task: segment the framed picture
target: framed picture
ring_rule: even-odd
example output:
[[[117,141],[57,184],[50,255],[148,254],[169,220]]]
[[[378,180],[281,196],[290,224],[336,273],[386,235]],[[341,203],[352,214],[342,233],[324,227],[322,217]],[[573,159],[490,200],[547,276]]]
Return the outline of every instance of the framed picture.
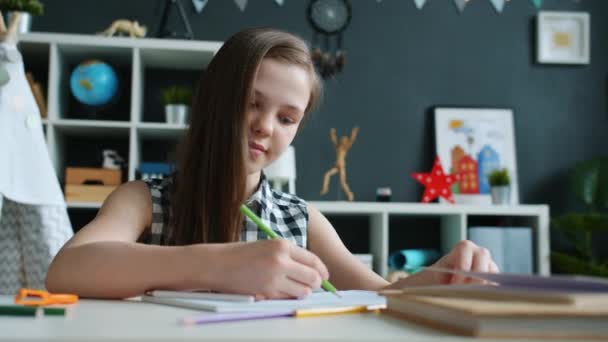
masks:
[[[518,204],[519,202],[513,119],[513,112],[509,109],[471,108],[458,108],[436,107],[434,110],[436,146],[436,152],[440,159],[446,173],[457,173],[461,174],[461,180],[453,185],[451,189],[456,203],[465,204],[491,204],[490,188],[487,175],[493,170],[505,168],[509,171],[511,189],[510,204]]]
[[[566,12],[542,11],[538,14],[537,27],[537,58],[539,63],[570,64],[588,64],[590,59],[590,17],[588,13],[576,12]]]

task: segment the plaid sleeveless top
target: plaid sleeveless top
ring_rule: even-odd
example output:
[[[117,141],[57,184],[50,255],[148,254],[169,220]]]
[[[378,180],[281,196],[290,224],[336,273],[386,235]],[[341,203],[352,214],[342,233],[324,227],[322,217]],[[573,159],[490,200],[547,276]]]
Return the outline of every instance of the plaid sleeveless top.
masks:
[[[294,195],[273,190],[262,172],[260,184],[256,192],[246,201],[246,205],[255,213],[273,230],[280,236],[303,248],[307,248],[307,234],[308,214],[306,201]],[[148,244],[167,245],[167,239],[172,228],[171,219],[172,215],[171,206],[171,189],[173,182],[172,176],[164,179],[150,179],[143,181],[149,186],[152,202],[152,221],[150,229],[143,235],[141,241]],[[253,221],[245,216],[240,235],[240,241],[249,242],[268,239],[265,233],[261,231]]]

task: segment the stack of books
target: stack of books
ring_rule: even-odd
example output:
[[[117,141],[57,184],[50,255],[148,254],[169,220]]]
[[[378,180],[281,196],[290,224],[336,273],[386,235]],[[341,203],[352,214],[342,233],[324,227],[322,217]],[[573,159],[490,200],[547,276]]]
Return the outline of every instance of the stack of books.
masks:
[[[543,277],[526,275],[496,274],[490,277],[491,285],[465,285],[449,286],[445,285],[413,287],[401,290],[390,290],[383,293],[387,298],[387,313],[391,315],[445,331],[468,336],[499,338],[538,338],[591,339],[608,340],[608,281],[604,279],[585,277]]]

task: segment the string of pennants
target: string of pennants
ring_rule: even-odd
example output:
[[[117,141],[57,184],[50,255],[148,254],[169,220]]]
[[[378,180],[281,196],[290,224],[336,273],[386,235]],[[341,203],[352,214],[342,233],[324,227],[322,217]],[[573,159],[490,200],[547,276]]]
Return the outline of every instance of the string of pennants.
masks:
[[[513,0],[488,0],[493,6],[498,13],[502,12],[506,4]],[[201,13],[207,4],[208,0],[192,0],[194,7],[198,13]],[[474,0],[452,0],[460,12],[464,11],[465,7],[469,3]],[[249,0],[234,0],[234,2],[240,11],[245,11]],[[417,9],[422,9],[429,0],[413,0],[413,1]],[[535,7],[540,9],[543,0],[530,0]],[[284,4],[284,0],[273,0],[277,5],[281,6]],[[379,2],[382,0],[376,0]]]

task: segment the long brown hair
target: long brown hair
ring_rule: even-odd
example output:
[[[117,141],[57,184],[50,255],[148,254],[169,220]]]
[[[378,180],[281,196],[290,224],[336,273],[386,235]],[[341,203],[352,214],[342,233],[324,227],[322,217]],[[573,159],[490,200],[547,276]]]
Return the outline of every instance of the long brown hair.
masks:
[[[172,197],[172,228],[168,237],[168,244],[179,245],[204,242],[230,242],[238,240],[242,221],[239,206],[245,199],[246,179],[245,156],[247,126],[245,114],[255,76],[263,58],[270,58],[304,67],[310,75],[311,95],[306,109],[307,113],[315,106],[320,97],[321,85],[312,63],[309,49],[301,39],[289,33],[269,28],[253,28],[238,32],[225,42],[202,75],[194,98],[190,127],[179,149],[179,162]]]

